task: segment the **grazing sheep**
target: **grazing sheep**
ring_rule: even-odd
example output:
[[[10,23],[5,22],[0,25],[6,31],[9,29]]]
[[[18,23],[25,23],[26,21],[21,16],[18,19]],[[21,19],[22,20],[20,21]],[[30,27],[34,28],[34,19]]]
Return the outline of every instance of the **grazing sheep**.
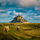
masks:
[[[19,24],[17,27],[17,31],[19,31]]]
[[[3,31],[4,31],[8,32],[9,30],[9,26],[5,26]]]

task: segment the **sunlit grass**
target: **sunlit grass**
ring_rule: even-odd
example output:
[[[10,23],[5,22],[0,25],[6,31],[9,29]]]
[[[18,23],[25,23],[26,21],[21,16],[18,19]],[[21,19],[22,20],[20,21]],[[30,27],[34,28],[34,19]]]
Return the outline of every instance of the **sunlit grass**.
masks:
[[[2,26],[0,26],[0,34],[1,34],[0,39],[3,39],[3,36],[2,35],[5,35],[9,39],[9,38],[13,40],[14,39],[14,40],[39,40],[40,39],[40,23],[29,23],[29,24],[28,23],[0,23],[0,24],[2,24]],[[9,25],[10,29],[9,29],[9,32],[3,32],[3,29],[6,25]],[[19,30],[19,32],[17,31],[17,25],[19,25],[20,28]],[[1,33],[2,33],[2,34]],[[7,35],[6,34],[7,34]],[[9,37],[8,37],[9,36]],[[5,37],[4,37],[5,38]]]

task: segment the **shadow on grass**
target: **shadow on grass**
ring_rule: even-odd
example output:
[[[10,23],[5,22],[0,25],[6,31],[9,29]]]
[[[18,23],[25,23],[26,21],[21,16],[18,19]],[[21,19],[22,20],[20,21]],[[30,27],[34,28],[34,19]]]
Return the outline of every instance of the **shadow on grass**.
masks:
[[[11,36],[12,35],[0,33],[0,40],[19,40],[17,39],[16,38]]]
[[[25,35],[30,36],[32,37],[26,40],[40,40],[40,36],[38,36],[38,37],[34,35],[35,36],[30,35],[26,33],[25,34]]]
[[[31,31],[33,29],[22,29],[25,31]]]

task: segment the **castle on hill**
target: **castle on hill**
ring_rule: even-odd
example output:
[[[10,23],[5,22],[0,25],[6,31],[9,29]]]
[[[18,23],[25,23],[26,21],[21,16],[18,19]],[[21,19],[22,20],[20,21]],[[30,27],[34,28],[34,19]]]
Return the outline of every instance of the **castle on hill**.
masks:
[[[30,22],[24,19],[23,18],[22,16],[18,14],[18,16],[14,18],[15,19],[10,22],[11,23],[30,23]]]

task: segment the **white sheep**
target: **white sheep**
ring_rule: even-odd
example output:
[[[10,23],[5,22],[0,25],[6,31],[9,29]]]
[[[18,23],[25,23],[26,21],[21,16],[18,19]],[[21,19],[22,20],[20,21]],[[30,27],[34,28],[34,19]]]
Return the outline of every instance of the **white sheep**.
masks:
[[[5,26],[3,31],[4,31],[8,32],[9,30],[9,26]]]
[[[17,27],[17,31],[19,31],[19,24]]]

